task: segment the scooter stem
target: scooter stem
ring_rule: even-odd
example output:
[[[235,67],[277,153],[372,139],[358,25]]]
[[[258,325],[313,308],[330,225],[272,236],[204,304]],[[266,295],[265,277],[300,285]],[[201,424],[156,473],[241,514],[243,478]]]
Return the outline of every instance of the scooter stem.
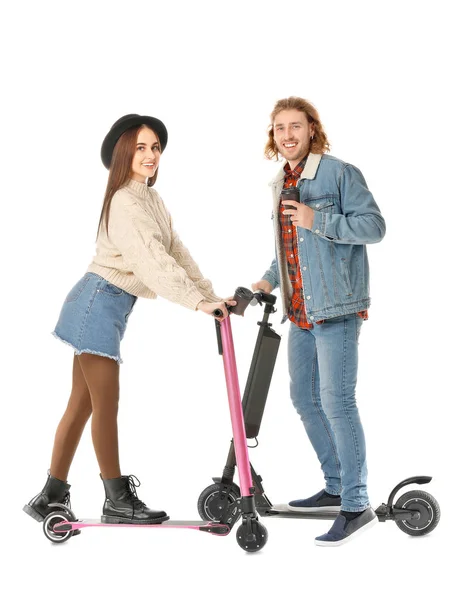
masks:
[[[236,459],[239,475],[241,494],[243,498],[253,494],[253,486],[250,467],[241,400],[232,333],[230,320],[230,316],[221,321],[221,335],[223,350],[223,358],[226,382],[235,449]]]

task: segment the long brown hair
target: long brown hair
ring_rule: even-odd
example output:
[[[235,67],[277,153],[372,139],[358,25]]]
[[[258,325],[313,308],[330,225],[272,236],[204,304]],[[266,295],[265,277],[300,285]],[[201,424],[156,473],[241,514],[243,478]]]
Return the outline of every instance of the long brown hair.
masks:
[[[118,140],[114,148],[108,176],[108,181],[97,231],[97,235],[103,225],[108,232],[109,213],[112,199],[115,193],[125,185],[130,178],[132,171],[132,163],[137,143],[138,133],[145,125],[137,125],[126,130]],[[147,184],[150,188],[156,181],[159,169],[155,170],[154,177],[148,178]]]
[[[278,150],[275,142],[273,126],[276,115],[284,110],[290,110],[294,109],[304,113],[306,115],[308,122],[314,124],[314,135],[309,149],[313,153],[322,154],[330,150],[330,145],[328,139],[321,122],[317,109],[311,103],[304,99],[299,97],[292,96],[288,98],[280,100],[276,103],[270,117],[271,123],[268,129],[268,139],[264,151],[265,157],[270,160],[274,158],[278,161]]]

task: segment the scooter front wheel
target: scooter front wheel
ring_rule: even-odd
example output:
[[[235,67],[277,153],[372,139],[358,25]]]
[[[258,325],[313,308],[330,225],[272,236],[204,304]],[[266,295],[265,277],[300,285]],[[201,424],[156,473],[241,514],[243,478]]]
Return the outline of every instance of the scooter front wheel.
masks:
[[[421,536],[429,533],[436,528],[440,519],[440,508],[438,503],[432,495],[426,492],[418,490],[414,490],[406,493],[399,498],[395,503],[395,508],[418,511],[419,515],[418,518],[396,521],[397,526],[404,532],[412,536]]]
[[[204,489],[198,498],[197,508],[200,516],[203,520],[215,522],[220,522],[222,517],[226,514],[225,505],[226,499],[221,496],[221,484],[213,484]],[[227,497],[227,502],[228,506],[237,501],[240,496],[240,489],[236,484],[232,484]]]
[[[44,520],[43,525],[43,529],[44,533],[48,540],[54,543],[62,543],[66,541],[73,535],[73,531],[71,530],[64,532],[56,532],[53,530],[54,526],[60,523],[64,522],[69,521],[69,515],[63,512],[51,512]]]
[[[246,524],[242,523],[238,528],[236,534],[237,542],[242,549],[248,552],[256,552],[262,549],[265,545],[268,539],[268,533],[266,528],[263,524],[256,520],[253,520],[251,527],[251,533]]]

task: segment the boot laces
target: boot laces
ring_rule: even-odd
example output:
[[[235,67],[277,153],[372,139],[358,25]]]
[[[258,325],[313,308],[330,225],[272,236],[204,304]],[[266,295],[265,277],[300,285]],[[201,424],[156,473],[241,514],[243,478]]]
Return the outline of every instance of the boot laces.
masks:
[[[147,505],[139,499],[137,493],[136,488],[140,486],[140,482],[137,477],[133,475],[129,475],[127,478],[128,485],[127,494],[126,496],[128,501],[136,508],[143,508]]]

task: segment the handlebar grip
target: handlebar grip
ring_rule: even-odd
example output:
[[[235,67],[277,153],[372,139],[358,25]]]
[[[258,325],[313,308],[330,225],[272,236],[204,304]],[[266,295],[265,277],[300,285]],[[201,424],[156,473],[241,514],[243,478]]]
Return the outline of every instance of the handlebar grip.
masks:
[[[276,296],[272,294],[264,292],[265,291],[260,290],[261,296],[261,298],[263,302],[272,306],[276,303]]]
[[[223,311],[220,309],[215,309],[213,312],[213,316],[216,317],[222,317],[223,315]]]

